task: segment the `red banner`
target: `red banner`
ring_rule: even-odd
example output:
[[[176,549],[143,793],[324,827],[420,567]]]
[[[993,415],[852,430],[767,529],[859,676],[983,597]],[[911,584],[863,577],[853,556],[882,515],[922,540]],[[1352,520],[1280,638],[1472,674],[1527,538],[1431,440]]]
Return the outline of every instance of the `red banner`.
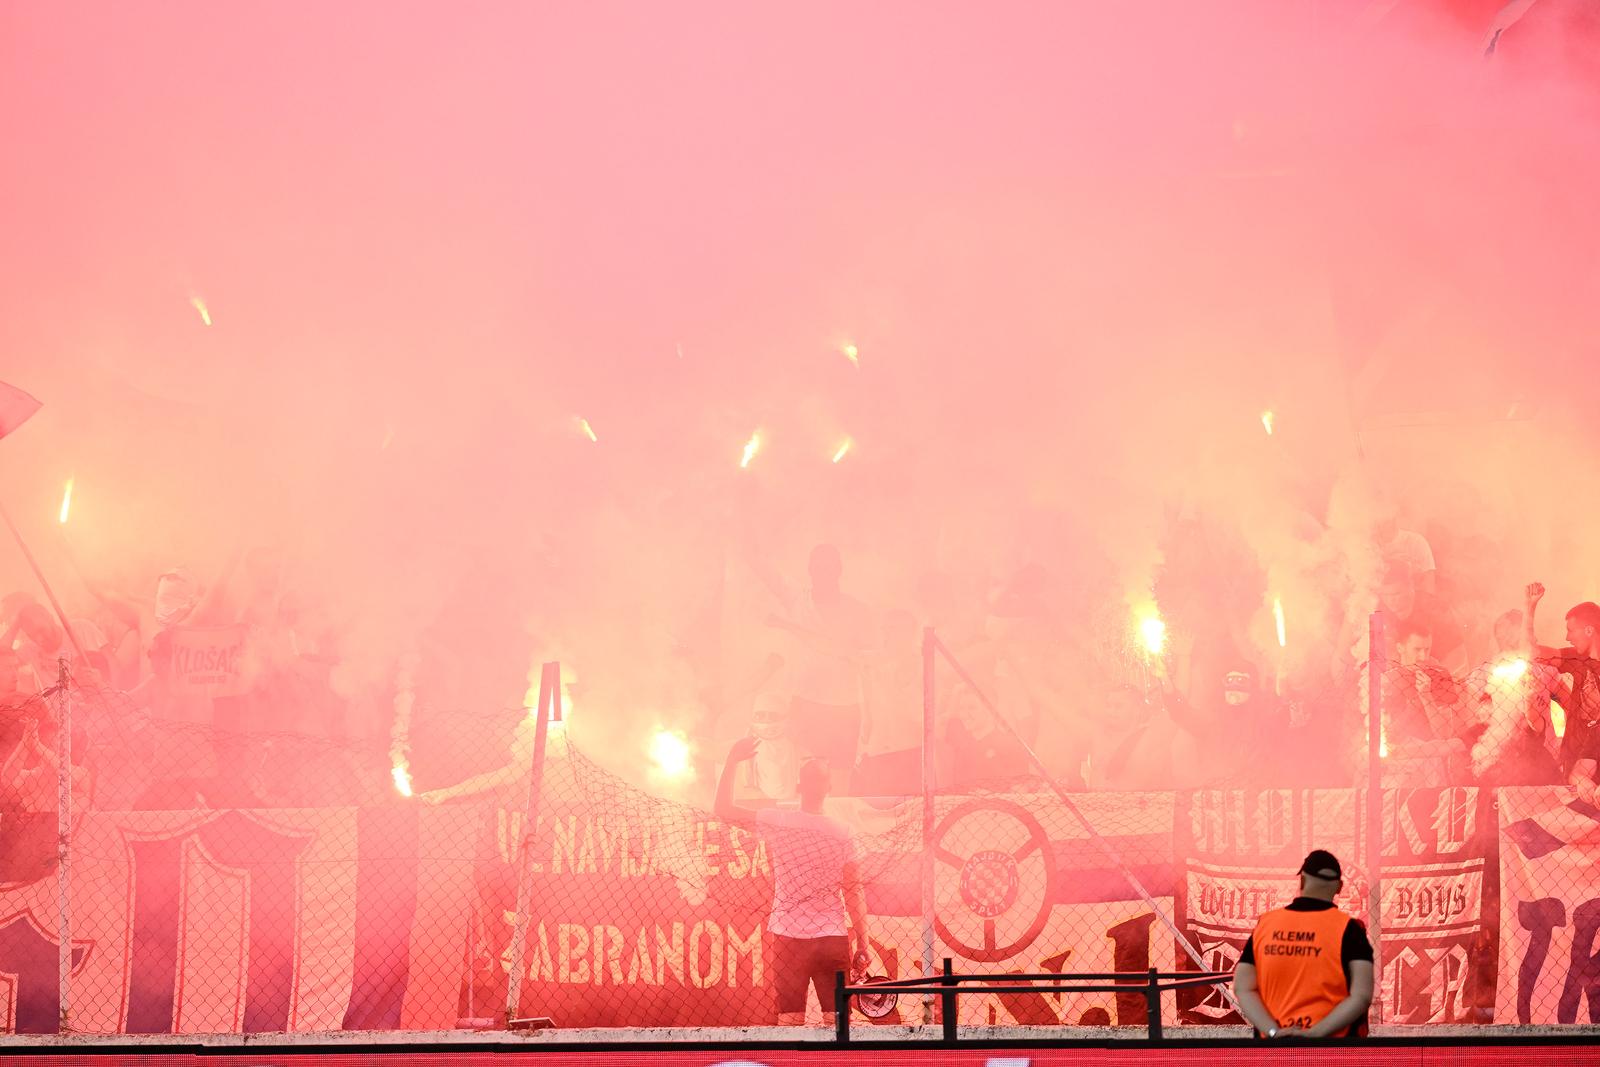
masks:
[[[71,1026],[80,1032],[149,1034],[439,1030],[504,1011],[517,880],[511,860],[522,833],[517,814],[489,807],[397,807],[243,811],[87,812],[73,828]],[[1075,802],[1102,838],[1092,840],[1050,795],[945,796],[937,800],[928,866],[921,865],[921,816],[913,807],[849,800],[835,811],[863,845],[871,975],[895,979],[922,973],[924,873],[930,880],[927,953],[968,973],[1133,972],[1189,966],[1158,918],[1171,908],[1211,970],[1229,971],[1257,916],[1294,894],[1294,869],[1310,847],[1331,847],[1346,860],[1348,908],[1363,918],[1367,901],[1365,814],[1359,793],[1338,790],[1086,795]],[[772,859],[762,837],[683,806],[631,795],[609,803],[547,802],[532,854],[522,1010],[568,1027],[757,1026],[776,1021],[773,944],[765,925],[773,892]],[[1380,815],[1383,895],[1381,1024],[1592,1023],[1600,1017],[1599,811],[1565,788],[1386,790]],[[44,1035],[58,1028],[54,814],[0,815],[0,1031]],[[1139,994],[981,993],[960,999],[961,1025],[1143,1025],[1145,1007]],[[1168,1022],[1231,1023],[1229,1007],[1209,991],[1163,998]],[[921,1004],[904,1003],[877,1022],[920,1020]],[[828,1005],[811,998],[807,1016],[817,1024]],[[567,783],[570,799],[600,796]]]

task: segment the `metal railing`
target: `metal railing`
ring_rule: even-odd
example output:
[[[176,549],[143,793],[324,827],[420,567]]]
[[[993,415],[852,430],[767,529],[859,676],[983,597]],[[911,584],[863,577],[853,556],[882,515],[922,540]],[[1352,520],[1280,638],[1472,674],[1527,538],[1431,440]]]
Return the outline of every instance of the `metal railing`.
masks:
[[[1146,999],[1148,1040],[1163,1039],[1160,998],[1162,993],[1232,981],[1232,972],[1201,972],[1163,973],[1152,967],[1149,971],[1054,974],[955,975],[950,957],[943,960],[943,972],[930,981],[925,977],[849,985],[844,971],[836,972],[834,1003],[836,1038],[839,1043],[851,1042],[850,1004],[853,997],[888,994],[935,996],[939,998],[943,1043],[957,1042],[957,997],[963,993],[1140,993]]]

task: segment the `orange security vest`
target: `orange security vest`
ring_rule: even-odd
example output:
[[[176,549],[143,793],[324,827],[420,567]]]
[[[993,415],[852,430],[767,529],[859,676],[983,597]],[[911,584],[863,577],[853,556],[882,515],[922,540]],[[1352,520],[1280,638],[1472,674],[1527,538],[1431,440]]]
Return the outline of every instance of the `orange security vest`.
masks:
[[[1349,989],[1341,958],[1342,941],[1351,917],[1337,908],[1308,911],[1277,908],[1261,916],[1252,939],[1259,997],[1270,1014],[1283,1026],[1309,1027],[1320,1021],[1348,996]],[[1364,1020],[1333,1037],[1365,1034]]]

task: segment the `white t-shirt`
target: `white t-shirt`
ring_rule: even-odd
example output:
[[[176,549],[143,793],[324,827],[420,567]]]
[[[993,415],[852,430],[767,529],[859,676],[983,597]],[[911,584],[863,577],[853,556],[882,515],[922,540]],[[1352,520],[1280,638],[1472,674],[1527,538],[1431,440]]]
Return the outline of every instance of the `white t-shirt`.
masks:
[[[860,705],[862,699],[861,668],[857,657],[816,647],[802,638],[796,638],[794,650],[793,692],[796,697],[813,703],[843,707]],[[807,590],[797,598],[794,607],[796,624],[858,653],[866,651],[873,644],[874,622],[871,611],[861,602],[845,594],[820,610]]]
[[[922,702],[922,665],[919,659],[879,654],[865,667],[865,689],[871,731],[866,747],[869,756],[921,747],[923,739]]]
[[[757,733],[760,743],[751,764],[753,784],[766,797],[777,800],[794,797],[800,762],[799,751],[793,739],[786,730],[763,730]]]
[[[847,828],[827,815],[810,813],[794,808],[764,808],[757,812],[758,829],[767,846],[773,872],[774,896],[768,923],[768,931],[781,936],[807,939],[847,935],[847,917],[843,894],[844,866],[858,857],[858,852]]]

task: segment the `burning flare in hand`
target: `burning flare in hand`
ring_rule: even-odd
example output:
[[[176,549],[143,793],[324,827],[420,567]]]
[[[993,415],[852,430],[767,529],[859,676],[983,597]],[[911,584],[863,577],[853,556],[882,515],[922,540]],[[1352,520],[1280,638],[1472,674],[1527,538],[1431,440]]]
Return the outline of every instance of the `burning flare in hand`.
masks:
[[[688,741],[682,732],[663,728],[657,730],[651,739],[649,751],[654,771],[661,777],[670,781],[680,781],[692,775],[691,755]]]
[[[1167,639],[1167,626],[1159,616],[1153,614],[1139,621],[1139,634],[1141,643],[1145,651],[1153,656],[1160,656],[1164,651]]]
[[[1528,662],[1523,659],[1519,659],[1496,665],[1491,672],[1494,679],[1502,681],[1514,681],[1523,677],[1528,669]]]

